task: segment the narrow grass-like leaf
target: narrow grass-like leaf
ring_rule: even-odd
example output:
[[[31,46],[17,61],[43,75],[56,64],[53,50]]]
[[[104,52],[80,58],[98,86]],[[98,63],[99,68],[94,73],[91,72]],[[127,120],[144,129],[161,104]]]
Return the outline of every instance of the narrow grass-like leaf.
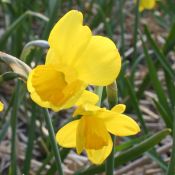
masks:
[[[50,142],[51,145],[53,150],[56,162],[56,163],[58,170],[59,174],[62,175],[63,175],[63,172],[61,164],[61,159],[58,146],[56,142],[55,135],[51,120],[48,110],[44,110],[43,112],[46,123],[48,129]]]
[[[145,43],[141,37],[142,41],[142,42],[144,50],[145,57],[149,70],[149,75],[153,86],[155,90],[160,102],[163,107],[164,105],[164,107],[169,115],[170,119],[174,118],[172,116],[171,109],[169,105],[165,94],[163,88],[162,90],[162,86],[158,78],[157,71],[155,68],[154,64],[152,60],[149,55],[145,45]]]
[[[166,70],[169,75],[173,80],[175,79],[175,75],[170,63],[168,61],[163,53],[159,48],[153,39],[146,25],[144,29],[144,30],[148,40],[151,45],[151,46],[155,52],[159,61],[164,69]]]
[[[166,56],[167,54],[167,53],[173,49],[175,45],[175,22],[172,26],[172,27],[170,31],[166,40],[166,42],[163,47],[163,51]]]
[[[150,78],[149,74],[146,74],[142,81],[141,86],[140,84],[139,88],[137,92],[136,91],[137,99],[139,99],[143,96],[145,89],[146,89],[150,86],[151,82],[150,84]]]
[[[22,15],[15,21],[11,24],[5,32],[0,39],[0,50],[1,50],[5,47],[5,43],[9,36],[9,34],[10,36],[12,32],[15,31],[16,28],[20,27],[21,24],[22,26],[23,21],[27,19],[26,18],[29,16],[32,16],[37,17],[47,22],[48,20],[48,18],[43,15],[42,14],[30,11],[27,11]]]
[[[165,79],[166,83],[167,91],[171,105],[171,109],[172,108],[175,106],[175,92],[174,94],[175,90],[175,83],[167,73],[166,71],[165,73]]]
[[[31,68],[26,64],[17,58],[8,54],[1,52],[0,53],[0,61],[6,62],[5,63],[9,66],[10,66],[14,72],[18,74],[22,77],[23,77],[23,80],[26,80],[28,76],[29,71],[30,73]]]
[[[115,168],[128,162],[129,161],[133,160],[141,155],[145,152],[152,148],[153,147],[157,144],[168,135],[170,134],[171,130],[169,129],[165,129],[161,131],[153,135],[152,135],[146,139],[142,142],[127,150],[119,154],[115,159]],[[80,171],[82,170],[76,172],[75,175],[92,175],[94,174],[103,172],[105,169],[105,167],[103,163],[102,165],[98,166],[93,165],[88,168],[88,169],[84,170]]]
[[[23,174],[28,175],[30,170],[30,166],[32,157],[32,153],[34,140],[35,132],[35,125],[36,117],[36,113],[37,107],[36,109],[36,104],[33,103],[32,106],[32,113],[31,120],[29,126],[30,126],[28,138],[28,142],[27,146],[25,159],[23,169]]]
[[[47,41],[43,40],[34,40],[36,41],[32,41],[26,44],[23,49],[21,54],[20,59],[24,61],[25,62],[27,62],[27,60],[26,60],[28,55],[29,55],[32,50],[37,47],[45,49],[48,49],[49,47],[49,45]]]
[[[114,107],[118,102],[118,91],[117,84],[118,83],[114,82],[112,84],[107,86],[106,88],[107,96],[109,107],[110,109]],[[116,137],[113,135],[111,135],[112,140],[113,144],[113,147],[111,152],[109,156],[107,157],[105,165],[105,169],[106,175],[113,175],[114,171],[114,158],[115,150],[114,145]]]
[[[140,143],[141,142],[146,139],[148,135],[144,135],[138,138],[132,138],[128,140],[128,139],[127,137],[125,142],[121,144],[116,146],[115,148],[116,152],[123,151],[127,149],[128,149],[136,144]]]
[[[119,18],[120,26],[121,40],[120,38],[121,45],[120,49],[123,60],[124,58],[125,44],[124,33],[125,35],[124,25],[124,21],[125,23],[124,18],[124,14],[123,9],[125,2],[125,0],[119,0]]]
[[[16,141],[17,135],[16,136],[17,130],[17,113],[19,106],[19,101],[18,97],[20,92],[19,93],[20,87],[20,83],[21,83],[19,80],[16,86],[14,98],[12,111],[11,118],[11,127],[12,131],[11,148],[11,163],[10,170],[11,174],[16,175],[17,175],[17,163],[16,146],[17,144],[16,143],[17,139]]]
[[[43,38],[46,39],[47,39],[52,27],[53,27],[54,23],[59,19],[57,19],[59,14],[61,13],[61,8],[62,0],[53,0],[48,2],[49,4],[49,9],[48,7],[49,11],[49,20],[47,24],[43,33]]]
[[[155,162],[163,169],[161,170],[167,171],[168,167],[168,166],[165,162],[160,156],[160,154],[159,156],[157,152],[155,152],[155,150],[152,151],[150,151],[147,153],[148,157],[149,157]]]
[[[67,148],[63,148],[62,150],[61,148],[60,154],[62,162],[63,160],[64,162],[64,160],[67,156],[69,153],[71,149]],[[52,164],[50,169],[48,170],[46,174],[54,174],[56,172],[57,166],[56,168],[56,164],[54,161],[53,164]]]
[[[8,130],[8,128],[10,124],[9,120],[8,122],[7,120],[1,128],[0,133],[0,144],[1,142],[4,138]]]
[[[158,100],[153,99],[154,103],[155,104],[158,111],[163,119],[165,123],[168,128],[172,128],[172,121],[169,116],[169,115],[164,108],[160,103],[161,102],[156,101]]]
[[[96,88],[95,86],[94,93],[98,95],[99,99],[98,103],[96,104],[99,106],[101,106],[102,97],[103,91],[103,87],[101,86],[97,86]]]
[[[137,51],[137,41],[138,35],[139,21],[139,13],[140,15],[139,10],[139,6],[140,0],[136,0],[135,13],[134,28],[134,36],[133,34],[134,38],[134,42],[133,40],[134,50],[133,57],[134,61],[136,59]]]
[[[168,175],[174,175],[175,173],[175,116],[174,114],[173,123],[173,143],[171,157],[168,169],[167,174]]]
[[[0,84],[6,81],[12,80],[18,77],[19,77],[21,76],[14,72],[5,72],[4,74],[0,75]]]
[[[41,167],[37,170],[36,174],[38,174],[38,175],[42,173],[42,172],[45,168],[47,164],[49,164],[53,157],[54,156],[53,153],[50,153],[47,157],[42,163]],[[55,166],[55,171],[56,171],[56,164]],[[47,174],[48,174],[48,173],[47,172]],[[55,172],[54,172],[54,173],[55,173]]]
[[[144,132],[147,133],[148,133],[148,130],[146,126],[145,122],[143,118],[142,113],[140,110],[138,101],[136,95],[136,91],[135,93],[134,89],[131,84],[130,80],[126,77],[125,79],[129,94],[131,98],[129,99],[132,100],[133,109],[136,111],[137,115],[138,118],[140,122]]]

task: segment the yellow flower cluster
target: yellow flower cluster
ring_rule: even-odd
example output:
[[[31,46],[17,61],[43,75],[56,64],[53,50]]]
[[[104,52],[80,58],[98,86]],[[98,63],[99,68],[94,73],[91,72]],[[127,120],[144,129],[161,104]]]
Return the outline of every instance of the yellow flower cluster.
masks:
[[[133,135],[139,132],[140,129],[136,122],[130,117],[124,115],[125,105],[119,104],[109,110],[97,106],[98,96],[90,92],[85,90],[88,85],[103,86],[109,85],[116,80],[121,68],[121,57],[114,43],[109,39],[103,36],[93,35],[89,27],[83,24],[83,16],[81,12],[75,10],[71,10],[58,21],[51,32],[48,40],[50,47],[47,54],[45,64],[38,66],[31,71],[27,82],[27,86],[32,99],[38,104],[43,107],[50,108],[57,111],[71,107],[75,105],[77,106],[73,116],[80,116],[80,119],[75,119],[59,130],[56,135],[56,140],[61,146],[69,148],[75,148],[79,154],[84,150],[91,161],[96,164],[99,164],[103,162],[111,152],[113,144],[109,133],[119,136],[126,136]]]

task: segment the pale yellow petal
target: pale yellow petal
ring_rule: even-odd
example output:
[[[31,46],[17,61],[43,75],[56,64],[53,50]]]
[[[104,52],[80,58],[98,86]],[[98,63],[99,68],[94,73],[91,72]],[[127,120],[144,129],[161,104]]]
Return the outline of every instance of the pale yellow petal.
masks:
[[[1,112],[4,108],[4,105],[0,100],[0,110]]]
[[[96,104],[97,103],[99,99],[98,95],[95,94],[95,93],[85,90],[80,97],[76,103],[76,106],[78,106],[82,105],[86,103],[92,104]]]
[[[83,17],[82,13],[76,10],[71,10],[62,17],[55,25],[51,32],[48,40],[50,45],[50,49],[53,51],[49,51],[46,60],[46,64],[52,64],[61,63],[65,65],[71,65],[74,63],[75,59],[79,58],[79,56],[85,48],[89,41],[92,35],[90,29],[86,26],[82,25],[83,21]]]
[[[74,67],[79,73],[79,78],[89,84],[96,85],[104,86],[109,84],[113,82],[117,77],[120,71],[121,67],[121,58],[119,53],[114,43],[109,39],[105,37],[99,36],[93,36],[90,41],[87,47],[83,50],[82,51],[83,53],[75,63]]]
[[[61,147],[71,148],[75,148],[76,146],[76,134],[77,128],[79,121],[80,120],[75,120],[71,122],[62,127],[57,133],[56,135],[56,139],[59,145],[63,146]]]
[[[117,104],[119,105],[115,105],[111,110],[118,113],[123,113],[125,111],[126,107],[124,104]]]
[[[100,149],[96,150],[97,149],[86,149],[87,155],[90,161],[94,163],[95,164],[102,164],[104,160],[108,157],[112,150],[113,144],[111,138],[111,137],[108,133],[108,144]]]
[[[104,122],[108,131],[113,134],[117,136],[128,136],[138,134],[136,133],[140,132],[140,128],[138,124],[130,117],[126,116],[127,115],[117,113],[115,112],[110,111],[108,112],[102,112],[98,114],[98,117],[102,119]]]

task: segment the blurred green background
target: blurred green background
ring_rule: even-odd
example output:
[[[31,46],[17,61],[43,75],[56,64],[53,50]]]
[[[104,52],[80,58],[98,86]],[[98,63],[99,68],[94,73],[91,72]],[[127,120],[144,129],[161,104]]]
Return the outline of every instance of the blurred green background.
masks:
[[[115,166],[117,175],[125,173],[129,175],[145,174],[154,175],[164,174],[171,175],[175,174],[175,140],[175,33],[175,0],[158,0],[155,9],[139,12],[136,4],[131,0],[36,0],[0,0],[0,51],[7,53],[25,61],[28,65],[33,67],[38,64],[44,63],[47,50],[47,45],[32,45],[28,54],[24,59],[22,52],[27,43],[36,40],[47,40],[49,33],[56,22],[67,12],[72,9],[80,10],[84,16],[84,23],[90,27],[94,34],[107,36],[113,40],[117,46],[122,57],[122,70],[117,80],[119,99],[119,103],[124,103],[127,107],[127,114],[131,116],[139,122],[142,132],[137,136],[122,138],[117,138],[116,145],[116,149]],[[0,99],[5,105],[5,109],[0,115],[0,174],[4,175],[9,174],[13,174],[50,175],[57,174],[54,159],[49,140],[48,134],[43,117],[43,111],[32,102],[29,97],[26,90],[26,85],[23,81],[16,79],[19,75],[12,72],[11,68],[6,63],[0,62]],[[74,151],[67,149],[61,149],[61,157],[64,162],[64,168],[65,174],[89,175],[96,174],[100,174],[104,172],[104,164],[97,167],[89,163],[84,155],[77,155]],[[68,119],[71,114],[72,109],[55,113],[51,111],[51,116],[54,126],[56,132]],[[106,106],[106,93],[103,88],[102,99],[102,106]]]

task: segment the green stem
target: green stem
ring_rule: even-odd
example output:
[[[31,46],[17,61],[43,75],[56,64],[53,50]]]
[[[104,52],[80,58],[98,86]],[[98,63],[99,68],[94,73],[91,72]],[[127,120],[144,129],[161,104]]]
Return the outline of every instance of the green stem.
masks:
[[[124,34],[125,33],[124,28],[124,16],[123,9],[125,1],[123,0],[119,0],[119,17],[120,21],[119,19],[120,25],[121,39],[121,50],[120,48],[122,57],[124,60],[124,55],[125,47],[124,49],[125,45]]]
[[[33,146],[35,134],[35,128],[36,124],[35,126],[36,116],[36,104],[33,103],[32,106],[32,114],[30,123],[29,136],[27,147],[25,159],[24,166],[23,174],[28,175],[29,173],[31,161],[32,155]]]
[[[118,95],[116,82],[112,83],[111,85],[107,86],[106,91],[107,91],[107,95],[109,106],[110,109],[118,103]],[[115,154],[114,146],[116,137],[113,135],[111,135],[113,143],[113,147],[111,152],[106,161],[105,167],[106,173],[106,175],[113,175],[114,169],[114,152]]]
[[[137,38],[138,32],[139,18],[139,6],[140,0],[137,0],[135,11],[135,17],[134,32],[134,47],[133,60],[135,60],[137,55]]]
[[[99,100],[97,104],[99,106],[101,106],[102,97],[103,91],[103,86],[97,86],[97,88],[96,86],[94,90],[95,94],[97,94],[99,96]]]
[[[44,115],[45,119],[49,134],[50,141],[54,154],[56,162],[57,167],[59,174],[59,175],[63,175],[64,174],[62,168],[61,163],[61,159],[57,143],[56,143],[54,130],[53,127],[50,116],[48,110],[44,110]]]
[[[167,175],[175,175],[175,117],[174,115],[173,122],[173,138],[172,136],[173,140],[172,150],[170,162],[168,168]]]
[[[10,170],[11,174],[16,175],[17,175],[17,164],[16,149],[16,139],[17,123],[17,113],[19,105],[19,101],[18,99],[20,98],[18,98],[20,86],[20,82],[18,80],[14,94],[13,109],[12,107],[11,123],[12,134],[11,145],[11,166]]]

